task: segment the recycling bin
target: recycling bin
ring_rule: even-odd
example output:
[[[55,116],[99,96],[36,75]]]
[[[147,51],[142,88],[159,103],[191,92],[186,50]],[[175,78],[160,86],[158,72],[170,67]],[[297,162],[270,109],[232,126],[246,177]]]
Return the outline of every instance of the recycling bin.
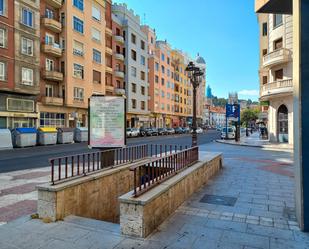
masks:
[[[41,145],[53,145],[57,143],[57,129],[53,127],[40,127],[38,130],[38,144]]]
[[[84,127],[79,127],[75,129],[74,134],[74,141],[77,142],[87,142],[88,140],[88,128]]]
[[[74,142],[74,129],[72,128],[57,128],[57,143],[61,144],[72,143]]]
[[[0,129],[0,150],[11,149],[13,148],[12,139],[12,135],[9,129]]]
[[[24,147],[35,146],[37,143],[37,129],[35,128],[16,128],[12,130],[12,134],[13,146],[16,147]]]

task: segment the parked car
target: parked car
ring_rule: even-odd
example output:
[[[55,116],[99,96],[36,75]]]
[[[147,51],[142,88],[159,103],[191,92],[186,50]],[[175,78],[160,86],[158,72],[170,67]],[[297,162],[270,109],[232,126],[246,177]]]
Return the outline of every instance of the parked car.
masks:
[[[158,136],[159,135],[158,130],[157,128],[148,128],[146,131],[146,135],[149,136]]]
[[[133,134],[130,136],[134,137],[138,137],[140,133],[139,129],[137,128],[132,128],[131,134]]]
[[[203,133],[203,129],[201,127],[197,127],[196,132],[198,134],[199,134]],[[191,132],[192,134],[193,130],[192,128],[190,132]]]
[[[127,128],[126,131],[126,135],[127,137],[131,137],[132,135],[132,129],[131,128]]]
[[[139,135],[142,136],[146,136],[147,134],[146,135],[147,131],[147,128],[143,128],[142,126],[139,130]]]
[[[235,137],[235,129],[234,131],[233,127],[224,127],[221,132],[221,139],[225,139],[226,137],[226,128],[227,130],[227,139],[234,139]]]
[[[158,134],[161,135],[167,135],[167,129],[165,128],[158,128]]]
[[[188,127],[184,127],[183,129],[183,133],[190,133],[190,128]]]
[[[175,134],[175,130],[172,128],[167,128],[167,134],[170,135]]]
[[[180,127],[176,127],[175,130],[175,134],[183,134],[184,133],[182,128]]]

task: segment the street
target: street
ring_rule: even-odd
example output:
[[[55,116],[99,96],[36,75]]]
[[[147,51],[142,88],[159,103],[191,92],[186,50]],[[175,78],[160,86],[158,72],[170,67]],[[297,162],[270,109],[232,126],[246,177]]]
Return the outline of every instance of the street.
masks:
[[[45,167],[49,166],[48,158],[63,156],[73,154],[84,153],[90,151],[87,146],[87,143],[76,143],[74,144],[57,145],[49,146],[40,146],[24,148],[20,148],[11,150],[0,151],[0,173],[3,173],[12,171],[29,169]],[[151,137],[144,137],[130,138],[126,141],[128,145],[149,144],[185,145],[191,145],[191,134],[184,134],[182,135],[159,136]],[[198,134],[198,143],[199,145],[208,143],[220,137],[219,131],[210,130],[203,134]]]

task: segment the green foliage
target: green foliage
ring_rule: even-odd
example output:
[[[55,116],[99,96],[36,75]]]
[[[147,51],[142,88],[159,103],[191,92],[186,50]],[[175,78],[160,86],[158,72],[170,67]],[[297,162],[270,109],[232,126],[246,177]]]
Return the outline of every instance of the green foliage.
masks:
[[[241,116],[241,123],[245,125],[249,125],[247,124],[251,121],[255,121],[259,118],[258,117],[260,111],[257,109],[244,109],[243,111],[242,109]]]
[[[227,103],[227,100],[224,98],[219,98],[215,96],[214,98],[213,96],[212,102],[214,106],[216,106],[225,107]]]

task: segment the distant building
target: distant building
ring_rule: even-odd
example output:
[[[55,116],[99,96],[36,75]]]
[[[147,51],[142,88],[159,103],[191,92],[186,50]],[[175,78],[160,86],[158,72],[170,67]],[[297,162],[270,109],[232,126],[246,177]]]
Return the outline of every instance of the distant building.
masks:
[[[210,107],[209,110],[209,125],[217,127],[220,126],[220,127],[225,126],[226,120],[226,112],[224,108],[220,107]]]

